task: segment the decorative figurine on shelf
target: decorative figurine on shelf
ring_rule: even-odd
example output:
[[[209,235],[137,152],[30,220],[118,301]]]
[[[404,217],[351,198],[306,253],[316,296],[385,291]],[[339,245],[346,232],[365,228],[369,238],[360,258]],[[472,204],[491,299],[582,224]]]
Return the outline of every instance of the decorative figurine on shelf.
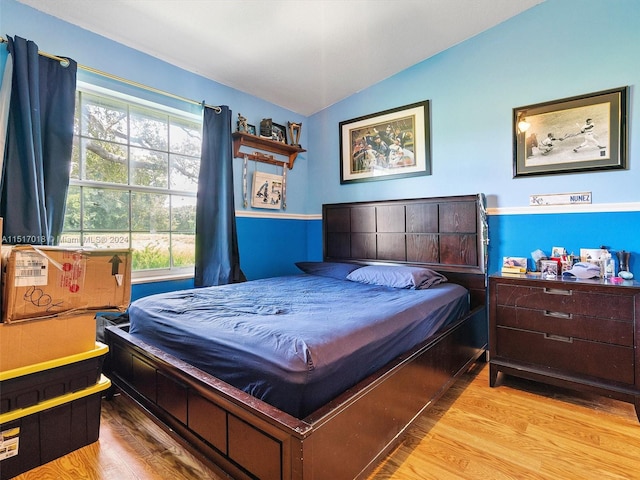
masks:
[[[248,127],[247,120],[242,114],[238,113],[237,130],[239,132],[248,133]]]
[[[272,138],[273,126],[272,120],[271,118],[262,119],[260,123],[260,135],[267,138],[271,139]]]
[[[625,251],[626,250],[622,250],[615,253],[619,261],[619,271],[618,276],[626,280],[629,280],[633,278],[633,274],[629,271],[630,253]]]
[[[291,142],[291,146],[300,147],[299,141],[300,137],[302,123],[288,122],[288,125]]]

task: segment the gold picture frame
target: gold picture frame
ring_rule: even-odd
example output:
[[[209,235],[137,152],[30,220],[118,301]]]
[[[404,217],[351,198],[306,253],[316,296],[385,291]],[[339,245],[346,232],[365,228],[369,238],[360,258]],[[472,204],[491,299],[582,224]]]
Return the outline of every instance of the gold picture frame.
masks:
[[[402,178],[431,174],[430,111],[430,104],[428,100],[340,122],[339,126],[340,146],[340,180],[341,184]]]

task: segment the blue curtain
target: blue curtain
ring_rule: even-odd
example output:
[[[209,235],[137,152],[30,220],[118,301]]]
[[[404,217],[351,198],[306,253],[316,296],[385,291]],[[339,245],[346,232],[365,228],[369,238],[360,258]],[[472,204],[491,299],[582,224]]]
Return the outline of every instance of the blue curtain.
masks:
[[[203,135],[196,212],[195,273],[194,283],[195,287],[203,287],[241,282],[246,280],[240,266],[235,215],[231,126],[231,112],[227,106],[222,106],[217,109],[205,107],[203,115]]]
[[[8,37],[8,46],[13,64],[12,86],[2,173],[0,200],[0,215],[4,220],[4,238],[9,243],[56,244],[62,230],[69,180],[73,135],[77,63],[70,59],[65,67],[60,61],[39,55],[37,44],[17,36],[13,39]]]

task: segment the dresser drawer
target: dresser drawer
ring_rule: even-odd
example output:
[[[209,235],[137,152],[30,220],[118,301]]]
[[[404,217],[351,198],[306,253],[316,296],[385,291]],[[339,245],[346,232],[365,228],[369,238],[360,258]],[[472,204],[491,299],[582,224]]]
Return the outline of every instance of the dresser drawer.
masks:
[[[550,310],[542,310],[499,305],[496,309],[496,326],[510,327],[543,333],[563,336],[633,347],[634,337],[633,323],[570,313],[557,312]]]
[[[497,304],[522,308],[539,309],[543,308],[547,311],[603,318],[629,322],[633,322],[634,316],[634,297],[630,295],[598,293],[586,290],[572,289],[570,285],[561,285],[557,287],[542,286],[538,287],[496,283],[496,296]]]
[[[564,372],[590,376],[610,381],[625,383],[630,385],[634,384],[634,348],[583,340],[572,337],[562,337],[531,331],[502,327],[497,327],[496,332],[496,356],[510,360],[528,363],[559,370]]]

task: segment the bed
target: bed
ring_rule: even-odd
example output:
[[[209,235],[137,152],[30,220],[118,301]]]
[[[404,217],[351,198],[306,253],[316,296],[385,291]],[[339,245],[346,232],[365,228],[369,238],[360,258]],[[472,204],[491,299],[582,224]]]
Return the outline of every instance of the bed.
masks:
[[[402,437],[415,418],[446,391],[456,378],[485,353],[487,340],[486,287],[486,259],[487,231],[484,195],[461,196],[323,205],[323,262],[300,263],[300,274],[219,287],[161,294],[134,302],[129,310],[131,328],[107,327],[106,338],[111,350],[106,368],[115,384],[217,469],[234,478],[288,479],[336,479],[365,478]],[[230,328],[211,337],[205,332],[214,319]],[[206,345],[216,344],[210,354],[204,355]],[[364,308],[382,300],[375,309]]]

